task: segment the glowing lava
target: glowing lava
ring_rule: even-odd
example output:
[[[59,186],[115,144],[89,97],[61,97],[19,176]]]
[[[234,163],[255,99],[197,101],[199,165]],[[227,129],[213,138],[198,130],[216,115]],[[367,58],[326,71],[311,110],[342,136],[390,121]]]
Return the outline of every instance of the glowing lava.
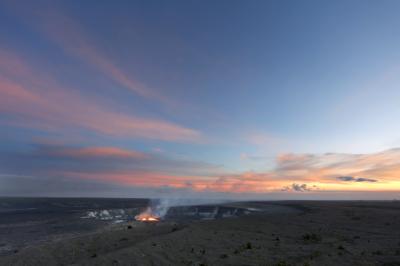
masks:
[[[139,221],[150,222],[155,222],[159,221],[159,219],[155,217],[142,217],[138,219]]]
[[[152,213],[150,208],[149,208],[145,211],[143,212],[138,215],[135,216],[135,218],[137,221],[148,222],[158,222],[160,219],[161,218],[153,214]]]

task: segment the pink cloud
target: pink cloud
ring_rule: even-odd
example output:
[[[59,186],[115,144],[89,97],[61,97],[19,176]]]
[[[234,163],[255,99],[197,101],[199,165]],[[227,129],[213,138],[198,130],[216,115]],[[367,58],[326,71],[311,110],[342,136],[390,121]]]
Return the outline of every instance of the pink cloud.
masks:
[[[297,154],[285,155],[278,157],[278,167],[270,171],[260,172],[251,171],[234,174],[210,175],[204,176],[193,174],[184,175],[172,174],[164,171],[140,170],[118,170],[86,171],[79,171],[60,174],[72,178],[88,179],[121,185],[151,187],[155,188],[164,186],[186,189],[199,192],[244,193],[262,194],[267,193],[316,193],[346,191],[400,191],[400,182],[398,178],[400,171],[400,165],[397,161],[400,157],[400,149],[395,149],[373,154]]]
[[[9,52],[2,50],[1,55],[0,73],[10,74],[6,68],[8,59],[15,65],[19,65],[20,71],[13,72],[10,78],[0,74],[0,111],[15,116],[9,123],[16,126],[31,127],[47,130],[84,129],[105,135],[123,137],[132,137],[163,140],[168,141],[198,141],[201,135],[198,131],[159,119],[138,117],[133,115],[116,112],[98,103],[83,97],[77,91],[61,86],[52,78],[38,73],[19,57]]]
[[[40,104],[42,99],[36,95],[18,84],[12,82],[12,81],[5,79],[0,73],[0,94],[2,95],[2,99],[0,99],[2,102],[2,106],[0,106],[1,109],[7,111],[5,110],[13,109],[15,105],[22,104],[33,104],[31,103]]]
[[[125,185],[153,187],[161,187],[166,186],[178,188],[187,188],[195,191],[202,192],[208,191],[217,192],[240,193],[244,192],[249,193],[263,193],[273,191],[278,191],[282,188],[281,181],[276,182],[270,178],[268,174],[247,173],[236,175],[229,175],[221,177],[215,176],[174,175],[160,172],[128,170],[126,171],[116,171],[96,173],[86,172],[72,172],[54,173],[73,178],[80,178]]]
[[[93,40],[89,36],[79,22],[68,16],[53,6],[48,6],[43,10],[32,11],[22,10],[26,12],[33,12],[35,19],[35,23],[29,22],[30,25],[36,25],[40,31],[44,33],[48,38],[58,45],[67,53],[85,62],[95,69],[96,69],[122,87],[132,91],[142,97],[161,102],[172,106],[177,104],[173,100],[150,88],[133,77],[132,73],[128,73],[118,66],[103,53],[98,48]]]
[[[51,155],[62,156],[66,156],[80,158],[93,158],[104,157],[111,158],[109,157],[117,158],[146,159],[150,156],[141,152],[113,147],[85,147],[83,148],[61,148],[55,149],[50,152]]]
[[[126,185],[138,186],[155,187],[160,187],[167,186],[181,188],[186,187],[187,182],[191,180],[196,180],[201,183],[201,178],[202,177],[169,175],[164,173],[148,171],[133,171],[120,171],[96,173],[80,172],[70,172],[56,173],[72,178],[77,178],[88,179],[112,183]]]

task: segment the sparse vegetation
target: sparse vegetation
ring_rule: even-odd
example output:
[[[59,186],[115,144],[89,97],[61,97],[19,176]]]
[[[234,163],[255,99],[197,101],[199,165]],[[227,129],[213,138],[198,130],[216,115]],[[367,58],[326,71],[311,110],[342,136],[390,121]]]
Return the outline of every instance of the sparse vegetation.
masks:
[[[238,248],[236,248],[233,252],[233,254],[238,254],[243,251],[253,249],[253,247],[251,242],[247,242],[246,244],[242,245]]]
[[[246,249],[252,249],[252,245],[249,241],[245,246]]]
[[[281,260],[283,261],[280,261],[273,266],[290,266],[290,264],[285,261]]]
[[[314,233],[307,233],[302,236],[302,239],[307,242],[320,242],[322,240],[321,236]]]
[[[321,256],[323,254],[318,250],[313,252],[312,253],[310,256],[310,258],[311,260]]]
[[[383,255],[383,252],[379,250],[372,252],[373,255]]]

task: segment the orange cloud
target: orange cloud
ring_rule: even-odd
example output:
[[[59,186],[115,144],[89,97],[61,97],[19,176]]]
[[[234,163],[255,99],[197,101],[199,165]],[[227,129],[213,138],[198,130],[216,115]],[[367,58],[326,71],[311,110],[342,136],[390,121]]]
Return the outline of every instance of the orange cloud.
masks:
[[[269,179],[266,175],[253,173],[245,173],[242,175],[229,175],[221,177],[215,176],[207,176],[173,175],[165,173],[149,171],[144,171],[129,170],[125,171],[118,171],[94,173],[86,172],[63,172],[62,175],[72,178],[80,178],[133,186],[158,187],[162,187],[166,186],[170,187],[192,189],[190,190],[201,192],[210,191],[217,192],[240,193],[264,193],[272,191],[279,191],[282,186],[282,182]]]
[[[400,149],[395,149],[373,154],[300,154],[282,155],[277,158],[277,167],[271,171],[257,172],[252,171],[234,174],[197,175],[193,174],[182,175],[170,172],[168,168],[157,170],[151,167],[145,170],[137,169],[125,169],[103,168],[99,170],[95,168],[76,168],[72,171],[66,172],[58,172],[56,168],[51,175],[55,176],[59,175],[75,179],[85,179],[119,185],[158,188],[166,187],[184,189],[197,192],[242,193],[266,194],[271,193],[316,193],[333,192],[337,193],[344,192],[389,192],[400,191],[400,180],[398,176],[400,165],[397,161],[400,156]],[[73,156],[86,156],[90,157],[101,156],[120,156],[124,158],[131,155],[130,151],[100,147],[96,149],[92,148],[77,149],[72,152],[61,151],[62,154],[73,154]]]
[[[400,172],[400,163],[396,163],[400,157],[400,149],[396,149],[374,154],[355,155],[349,154],[300,154],[282,155],[277,158],[277,168],[270,171],[259,173],[253,171],[236,174],[231,174],[208,176],[184,175],[177,175],[161,172],[128,170],[124,171],[94,173],[80,172],[68,173],[68,176],[96,180],[133,186],[160,187],[166,186],[170,187],[188,189],[199,192],[246,193],[264,194],[269,193],[315,193],[349,191],[364,191],[368,192],[379,191],[400,191],[400,181],[398,177]]]
[[[285,154],[278,157],[277,164],[276,175],[283,179],[291,178],[295,181],[301,180],[302,181],[314,182],[320,184],[322,188],[329,189],[347,190],[349,189],[366,190],[383,189],[391,190],[400,188],[400,149],[392,149],[381,152],[370,154],[343,154],[337,153],[315,154]]]

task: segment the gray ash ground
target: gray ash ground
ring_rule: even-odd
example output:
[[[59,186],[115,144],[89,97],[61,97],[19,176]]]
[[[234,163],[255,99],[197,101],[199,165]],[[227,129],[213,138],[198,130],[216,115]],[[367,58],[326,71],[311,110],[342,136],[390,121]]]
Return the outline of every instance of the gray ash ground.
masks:
[[[79,236],[83,234],[93,233],[118,223],[127,223],[135,220],[135,216],[146,209],[150,202],[148,199],[99,199],[77,198],[0,198],[0,255],[6,255],[18,252],[22,248],[36,244],[45,243],[51,241]],[[255,211],[240,207],[229,207],[210,205],[200,205],[198,206],[186,206],[172,207],[162,219],[164,221],[188,222],[194,220],[219,219],[219,218],[236,217],[249,214]]]
[[[62,239],[21,249],[17,254],[0,257],[0,265],[158,265],[230,265],[313,266],[321,265],[392,266],[400,265],[400,202],[396,201],[296,201],[285,202],[251,202],[231,203],[222,205],[181,207],[172,210],[165,220],[155,223],[145,223],[134,221],[119,223],[86,235]],[[243,215],[224,217],[228,213],[233,214],[235,209],[243,211]],[[209,219],[209,213],[215,213],[215,219]],[[94,219],[82,219],[89,221],[103,221]]]
[[[23,247],[39,243],[43,243],[54,240],[77,236],[83,234],[94,232],[113,223],[114,218],[106,217],[106,219],[82,219],[89,212],[101,212],[104,210],[137,210],[136,213],[150,202],[146,199],[110,199],[66,198],[0,198],[0,255],[10,254],[16,252]],[[125,216],[126,219],[133,219],[132,216]]]

